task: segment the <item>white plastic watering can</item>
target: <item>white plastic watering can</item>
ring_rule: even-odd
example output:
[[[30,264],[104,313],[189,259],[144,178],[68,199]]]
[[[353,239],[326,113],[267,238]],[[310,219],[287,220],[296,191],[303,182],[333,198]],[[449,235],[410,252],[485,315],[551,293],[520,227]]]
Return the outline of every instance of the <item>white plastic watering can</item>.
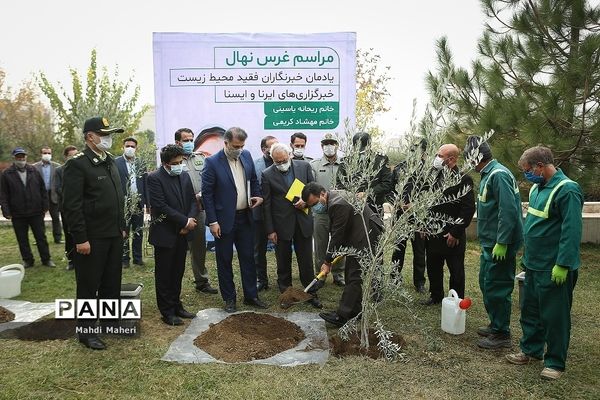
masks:
[[[20,295],[21,291],[21,283],[25,273],[24,267],[19,264],[12,264],[0,268],[0,298],[11,298]]]

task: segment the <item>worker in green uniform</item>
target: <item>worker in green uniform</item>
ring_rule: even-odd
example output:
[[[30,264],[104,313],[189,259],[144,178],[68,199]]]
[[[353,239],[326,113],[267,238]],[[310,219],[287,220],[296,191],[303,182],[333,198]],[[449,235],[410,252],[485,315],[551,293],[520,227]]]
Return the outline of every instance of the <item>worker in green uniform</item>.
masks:
[[[86,148],[66,163],[63,175],[63,211],[75,245],[74,262],[77,286],[76,291],[77,299],[119,299],[121,287],[123,240],[125,236],[124,199],[119,173],[113,157],[108,151],[112,147],[112,134],[125,132],[122,128],[110,128],[107,118],[95,117],[85,121],[83,131]],[[87,347],[96,350],[102,350],[106,348],[105,344],[98,336],[95,319],[77,319],[77,332],[81,343]],[[110,325],[112,321],[100,321]],[[120,321],[113,321],[118,325]]]
[[[564,372],[570,336],[571,320],[570,311],[580,263],[580,244],[582,232],[582,218],[583,194],[578,184],[567,177],[560,169],[555,167],[551,150],[538,145],[525,151],[518,162],[528,180],[534,183],[529,193],[529,205],[524,225],[524,238],[525,245],[522,263],[526,271],[523,289],[523,306],[521,312],[521,325],[523,333],[520,343],[521,352],[507,355],[507,360],[513,364],[522,365],[534,360],[544,359],[544,367],[540,375],[547,379],[558,379]]]
[[[522,243],[522,215],[519,191],[514,176],[508,169],[493,158],[490,146],[479,136],[469,136],[464,154],[468,158],[477,155],[475,170],[481,174],[477,205],[477,232],[481,249],[480,260],[479,283],[483,298],[483,302],[490,321],[488,326],[479,328],[477,332],[482,337],[477,343],[480,348],[495,349],[503,347],[511,348],[510,318],[516,266],[516,255]]]

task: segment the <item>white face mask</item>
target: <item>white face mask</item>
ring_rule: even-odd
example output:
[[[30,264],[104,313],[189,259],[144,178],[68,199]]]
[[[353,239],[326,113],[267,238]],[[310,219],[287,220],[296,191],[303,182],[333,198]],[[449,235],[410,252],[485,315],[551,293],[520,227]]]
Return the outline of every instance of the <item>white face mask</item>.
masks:
[[[133,158],[135,155],[136,149],[132,147],[126,147],[124,150],[124,155],[129,158]]]
[[[443,167],[444,163],[444,159],[438,156],[437,155],[433,161],[433,167],[438,170],[441,170]]]
[[[100,143],[97,143],[96,146],[99,150],[104,151],[109,151],[112,146],[112,135],[108,135],[106,136],[99,136],[100,140]]]
[[[243,149],[239,149],[229,148],[229,146],[226,146],[224,150],[225,154],[230,158],[235,159],[237,160],[240,156],[242,153]]]
[[[15,160],[15,162],[14,162],[17,168],[23,169],[26,165],[26,160]]]
[[[52,158],[52,155],[50,154],[42,154],[41,156],[41,160],[45,162],[50,162]]]
[[[293,150],[293,154],[294,156],[299,158],[303,157],[305,152],[305,148],[294,148]]]
[[[283,172],[287,172],[289,169],[291,165],[291,161],[288,160],[286,163],[280,164],[276,164],[276,168],[280,171]]]
[[[336,153],[336,145],[324,145],[323,148],[323,152],[325,156],[330,157],[334,156]]]

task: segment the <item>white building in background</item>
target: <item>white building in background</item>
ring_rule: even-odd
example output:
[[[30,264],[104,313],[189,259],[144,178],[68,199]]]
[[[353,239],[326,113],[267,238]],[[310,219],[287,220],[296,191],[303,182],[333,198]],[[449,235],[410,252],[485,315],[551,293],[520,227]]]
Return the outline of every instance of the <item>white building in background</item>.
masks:
[[[147,112],[142,116],[138,130],[139,131],[151,130],[151,131],[156,133],[155,112],[155,107],[151,106]]]

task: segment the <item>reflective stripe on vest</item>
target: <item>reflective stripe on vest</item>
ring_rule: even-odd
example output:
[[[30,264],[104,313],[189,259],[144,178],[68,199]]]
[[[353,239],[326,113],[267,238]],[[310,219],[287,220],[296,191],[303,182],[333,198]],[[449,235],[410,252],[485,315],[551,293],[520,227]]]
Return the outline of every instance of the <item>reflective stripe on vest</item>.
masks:
[[[500,172],[509,173],[506,170],[498,168],[491,171],[487,178],[483,184],[483,189],[482,194],[478,194],[478,200],[484,204],[487,200],[487,184],[492,175],[496,173],[496,172]],[[519,193],[519,189],[518,188],[515,184],[513,188],[514,192],[515,193]],[[515,183],[514,180],[513,179],[513,183]]]
[[[544,207],[543,211],[535,209],[530,206],[528,208],[527,213],[542,218],[547,219],[549,216],[549,211],[554,195],[559,188],[565,184],[573,181],[567,178],[562,180],[554,187],[549,196]],[[534,184],[530,189],[529,198],[529,205],[531,202],[531,198],[533,193],[538,190],[538,184]]]

